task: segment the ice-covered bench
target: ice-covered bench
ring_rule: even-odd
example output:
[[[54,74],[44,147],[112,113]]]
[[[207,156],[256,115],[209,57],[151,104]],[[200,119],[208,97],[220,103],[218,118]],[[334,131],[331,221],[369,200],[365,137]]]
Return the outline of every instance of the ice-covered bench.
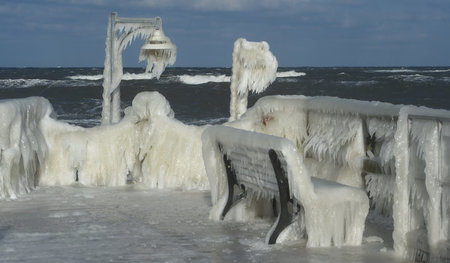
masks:
[[[222,220],[236,202],[245,198],[257,198],[277,199],[280,204],[280,210],[276,221],[267,235],[266,241],[271,244],[276,242],[278,236],[294,219],[289,202],[300,205],[304,212],[302,216],[304,221],[306,233],[308,237],[307,246],[312,247],[325,246],[360,245],[364,228],[365,219],[368,213],[369,201],[365,191],[326,180],[311,177],[303,162],[303,157],[297,150],[294,144],[289,140],[279,137],[222,126],[211,126],[204,131],[202,136],[204,161],[211,188],[213,205],[210,216],[213,220]],[[240,188],[241,193],[236,197],[234,192]]]

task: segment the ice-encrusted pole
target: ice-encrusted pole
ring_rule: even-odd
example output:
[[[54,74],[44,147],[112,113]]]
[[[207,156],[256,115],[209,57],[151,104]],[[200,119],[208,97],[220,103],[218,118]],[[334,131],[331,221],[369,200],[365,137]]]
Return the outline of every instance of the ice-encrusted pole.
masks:
[[[118,122],[120,119],[120,83],[123,75],[122,52],[132,41],[138,37],[148,39],[146,44],[142,47],[139,59],[141,61],[147,59],[147,63],[146,71],[152,73],[153,77],[159,78],[167,65],[173,65],[176,58],[176,48],[162,32],[162,21],[160,17],[150,18],[129,18],[119,17],[117,13],[113,12],[110,16],[108,25],[106,42],[104,70],[103,93],[102,124],[109,124]]]
[[[242,114],[247,110],[247,102],[248,92],[251,91],[258,93],[263,92],[276,78],[278,63],[275,57],[269,50],[269,46],[266,41],[258,42],[250,42],[243,38],[239,38],[234,42],[233,58],[232,73],[230,89],[231,90],[230,105],[230,116],[229,121],[233,121],[239,119]]]

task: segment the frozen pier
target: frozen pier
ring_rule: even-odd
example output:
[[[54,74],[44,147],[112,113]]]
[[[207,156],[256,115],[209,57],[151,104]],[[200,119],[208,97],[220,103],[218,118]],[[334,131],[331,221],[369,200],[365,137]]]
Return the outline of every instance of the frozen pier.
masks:
[[[210,191],[185,191],[145,189],[136,185],[116,187],[83,187],[76,183],[70,186],[48,187],[40,187],[29,194],[14,200],[0,200],[0,262],[144,262],[322,262],[405,262],[393,256],[391,232],[380,221],[376,222],[373,217],[368,219],[362,245],[357,247],[305,248],[304,242],[270,245],[265,244],[265,235],[274,219],[257,219],[247,223],[225,222],[214,222],[207,219],[211,205]],[[385,248],[389,252],[379,252]]]

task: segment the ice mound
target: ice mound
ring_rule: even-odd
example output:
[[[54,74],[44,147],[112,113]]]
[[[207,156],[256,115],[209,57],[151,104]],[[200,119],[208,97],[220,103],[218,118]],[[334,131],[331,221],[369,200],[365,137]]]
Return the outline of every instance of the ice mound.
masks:
[[[26,99],[0,100],[0,199],[5,198],[14,198],[18,195],[27,193],[37,185],[39,178],[39,170],[44,163],[48,152],[47,145],[43,134],[41,130],[41,122],[53,113],[53,109],[50,103],[46,99],[39,97],[31,97]]]

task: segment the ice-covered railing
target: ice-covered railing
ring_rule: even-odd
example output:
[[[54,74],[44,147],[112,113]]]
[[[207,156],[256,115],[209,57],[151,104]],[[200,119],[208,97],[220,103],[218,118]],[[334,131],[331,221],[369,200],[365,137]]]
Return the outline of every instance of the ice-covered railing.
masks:
[[[450,142],[450,112],[446,111],[376,102],[368,102],[325,97],[283,96],[269,96],[261,99],[243,115],[241,119],[227,125],[289,138],[296,143],[298,149],[306,155],[305,164],[314,176],[323,177],[354,185],[359,182],[358,178],[365,180],[366,189],[371,199],[371,206],[378,212],[393,216],[395,250],[399,255],[413,257],[423,257],[430,262],[435,262],[449,260],[450,176],[449,160]],[[350,176],[340,177],[346,172]]]
[[[232,126],[288,138],[297,144],[297,148],[306,156],[305,161],[313,176],[334,180],[346,184],[362,187],[364,183],[361,173],[366,161],[372,159],[382,166],[383,171],[389,171],[393,164],[393,155],[392,146],[397,117],[401,106],[377,102],[368,102],[328,97],[281,96],[269,96],[261,99],[242,116],[241,120],[231,123]]]
[[[48,153],[47,146],[44,136],[41,130],[41,122],[53,113],[53,109],[48,100],[38,97],[31,97],[26,99],[0,100],[0,199],[5,198],[14,198],[19,195],[26,193],[33,189],[38,184],[39,178],[39,170],[45,164],[45,160]]]
[[[200,137],[204,127],[186,125],[173,118],[173,111],[165,98],[157,92],[143,92],[136,96],[131,107],[126,110],[126,116],[119,124],[90,128],[84,128],[72,125],[50,118],[53,110],[49,102],[43,98],[34,98],[0,101],[1,116],[0,131],[0,198],[14,197],[27,192],[37,185],[68,185],[76,182],[91,186],[118,186],[133,182],[138,182],[153,188],[208,189],[209,185],[205,172],[201,154],[201,142]]]
[[[395,135],[396,141],[396,178],[393,213],[394,219],[394,231],[393,235],[395,250],[402,255],[417,260],[425,262],[450,262],[449,224],[450,212],[450,171],[449,167],[450,153],[450,111],[435,110],[410,106],[402,108],[398,123],[398,128]]]
[[[160,94],[156,92],[142,92],[136,96],[130,108],[126,109],[126,116],[122,121],[114,125],[89,128],[83,128],[70,125],[50,119],[45,122],[43,129],[47,139],[49,150],[45,169],[43,170],[40,182],[44,185],[65,185],[77,182],[85,185],[100,186],[115,186],[124,185],[128,182],[140,182],[150,187],[157,188],[208,189],[208,184],[202,160],[200,137],[203,127],[186,125],[173,118],[173,112],[167,100]]]

